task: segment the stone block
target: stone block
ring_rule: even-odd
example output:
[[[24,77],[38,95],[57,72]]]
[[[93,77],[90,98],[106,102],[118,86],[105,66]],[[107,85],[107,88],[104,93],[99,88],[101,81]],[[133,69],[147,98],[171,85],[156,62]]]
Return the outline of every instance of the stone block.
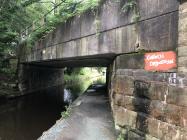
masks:
[[[162,16],[149,20],[143,21],[145,22],[140,22],[138,28],[140,35],[140,47],[136,50],[144,50],[155,51],[172,50],[176,48],[177,46],[177,41],[178,35],[177,37],[178,27],[177,29],[178,23],[178,14],[177,12]]]
[[[157,100],[164,101],[165,99],[165,95],[167,94],[168,90],[168,85],[166,83],[162,82],[151,82],[151,84],[149,90],[149,95],[148,93],[147,97],[152,100]]]
[[[46,46],[44,47],[51,47],[53,45],[52,32],[51,32],[46,35],[44,41],[45,39],[45,44]]]
[[[144,55],[142,54],[124,54],[126,55],[121,55],[117,57],[116,62],[116,69],[144,69]]]
[[[158,138],[159,134],[160,129],[159,131],[160,127],[160,122],[157,120],[152,118],[148,118],[147,116],[147,126],[148,134],[150,134],[150,135],[159,139],[159,136]]]
[[[133,76],[133,71],[130,69],[116,69],[116,75],[125,75],[130,77]]]
[[[133,95],[134,89],[134,83],[133,79],[129,78],[130,77],[121,76],[117,76],[115,80],[114,87],[114,91],[119,94],[129,95]]]
[[[143,132],[144,133],[148,133],[148,116],[146,116],[146,115],[142,113],[138,113],[136,121],[136,129],[137,129]]]
[[[99,32],[101,24],[100,22],[100,18],[98,16],[96,11],[87,11],[81,15],[81,35],[82,37],[85,36],[91,35],[96,33]]]
[[[31,62],[32,61],[31,56],[31,55],[30,53],[27,57],[27,62]]]
[[[160,140],[150,135],[146,135],[146,140]]]
[[[71,25],[71,19],[68,20],[64,23],[60,24],[57,28],[58,32],[58,37],[57,35],[58,40],[57,38],[58,42],[59,42],[63,43],[62,42],[64,43],[67,42],[71,40],[71,29],[70,31]]]
[[[180,134],[181,140],[186,140],[187,138],[187,132],[185,131],[181,131],[181,136]]]
[[[71,35],[70,39],[73,40],[81,37],[81,20],[80,16],[76,16],[72,18],[71,18],[70,22],[70,26],[69,31],[70,29],[70,37]]]
[[[179,28],[178,42],[178,46],[181,47],[186,47],[187,45],[187,38],[186,40],[187,32],[187,24],[183,25],[180,26],[183,26]],[[182,21],[185,23],[187,22],[187,18],[186,21]],[[179,57],[181,54],[180,53],[181,51],[179,53]],[[178,49],[180,49],[179,47]]]
[[[102,31],[114,28],[118,25],[118,16],[120,12],[119,9],[119,3],[115,2],[112,1],[112,0],[108,0],[104,2],[102,6],[99,10],[100,16],[101,27],[101,31]]]
[[[45,50],[45,53],[44,58],[47,59],[51,59],[52,58],[51,51],[51,47],[47,47]]]
[[[117,47],[116,52],[120,53],[124,53],[135,52],[135,48],[138,47],[139,47],[138,40],[139,36],[138,38],[138,34],[136,30],[136,25],[134,24],[132,25],[127,26],[120,28],[116,29],[116,45]]]
[[[166,104],[165,104],[162,102],[157,100],[153,100],[153,102],[152,100],[149,107],[148,105],[149,110],[149,114],[154,118],[162,121],[166,121],[166,117],[168,116],[164,116],[167,114],[165,114]]]
[[[82,43],[82,47],[84,48],[88,48],[86,49],[89,56],[90,55],[95,55],[100,53],[99,50],[99,37],[96,35],[91,36],[86,37],[83,39],[81,39],[85,41],[83,42]],[[80,54],[86,54],[84,52],[85,50],[84,49],[82,50],[83,52],[80,52]]]
[[[147,118],[148,124],[148,134],[159,139],[169,140],[173,139],[173,140],[177,139],[175,140],[183,140],[183,137],[186,137],[186,133],[185,129],[183,129],[180,127],[174,126],[176,125],[171,125],[171,124],[160,121],[153,118]]]
[[[133,131],[129,131],[128,136],[128,140],[145,140],[145,137],[143,135],[139,135],[139,134]]]
[[[179,117],[180,121],[180,126],[186,129],[187,131],[187,108],[185,107],[181,108],[180,107],[180,111],[179,115],[180,113],[180,119]]]
[[[140,19],[143,19],[158,16],[156,15],[161,15],[165,13],[168,13],[172,11],[178,10],[179,6],[179,2],[175,0],[156,0],[152,1],[141,1],[139,2],[139,6],[140,14],[142,18]],[[163,10],[158,10],[161,9]]]
[[[79,54],[78,55],[80,46],[80,40],[74,40],[76,41],[72,41],[64,43],[63,47],[62,56],[63,58],[74,57],[78,56]]]
[[[169,86],[169,87],[168,91],[169,89],[167,96],[166,94],[166,99],[167,103],[172,104],[178,105],[179,106],[183,106],[187,107],[187,89],[185,86],[184,88],[173,86]]]
[[[187,67],[178,67],[178,72],[182,72],[187,73]]]
[[[99,35],[99,50],[100,54],[109,53],[117,53],[115,52],[116,50],[116,30],[112,30],[110,31],[104,32]]]
[[[34,53],[34,61],[42,59],[41,58],[41,54],[39,50],[36,50]]]
[[[111,99],[114,101],[115,105],[122,106],[123,102],[124,102],[123,99],[124,98],[122,94],[114,94],[114,97]]]
[[[122,126],[122,127],[126,126],[130,126],[131,128],[135,128],[136,124],[137,113],[133,111],[130,111],[124,108],[117,106],[115,106],[113,111],[114,115],[114,118],[116,125]]]
[[[64,44],[59,44],[56,46],[57,52],[56,50],[57,59],[63,58],[63,48]]]
[[[187,56],[187,45],[186,46],[178,47],[178,55],[180,57],[184,56],[184,57]],[[187,40],[186,40],[186,43],[187,43]],[[186,35],[187,36],[187,35]],[[180,62],[179,62],[180,63]],[[179,64],[180,65],[180,64]]]
[[[186,56],[180,57],[178,57],[178,66],[181,67],[187,67],[187,53]]]
[[[127,109],[132,111],[136,111],[135,106],[133,103],[134,99],[134,97],[132,96],[123,96],[122,100],[123,98],[122,102],[123,101],[120,105]]]
[[[176,140],[180,139],[181,135],[180,133],[181,133],[179,128],[173,127],[168,125],[168,132],[161,137],[164,139],[168,140],[175,139],[173,140],[177,139]]]
[[[123,1],[115,2],[111,0],[108,0],[107,2],[106,0],[100,9],[101,27],[102,32],[104,30],[110,29],[119,26],[117,27],[121,26],[126,25],[130,23],[135,22],[133,18],[134,16],[134,11],[132,10],[126,11],[128,12],[123,12],[122,9],[126,2],[127,1]],[[137,1],[137,9],[139,10],[140,14],[141,20],[143,20],[155,17],[159,15],[164,15],[165,13],[169,13],[178,9],[179,4],[178,1],[174,0],[156,0],[152,1]],[[158,10],[161,9],[163,10]],[[108,18],[109,17],[111,18]]]
[[[81,41],[81,48],[80,46],[79,52],[80,56],[83,56],[88,55],[88,44],[87,46],[88,41],[87,43],[87,38],[85,37],[86,38],[82,38]]]
[[[52,46],[51,49],[51,53],[52,59],[56,59],[57,57],[57,49],[56,51],[57,46],[55,45],[56,46]]]
[[[135,88],[134,92],[135,96],[144,98],[148,98],[147,97],[149,93],[150,83],[148,82],[137,80],[134,82],[134,88]]]
[[[179,107],[175,105],[167,104],[165,108],[163,108],[164,112],[164,116],[163,117],[167,120],[164,120],[168,123],[178,126],[180,126],[180,122],[181,116],[180,111],[180,107]]]

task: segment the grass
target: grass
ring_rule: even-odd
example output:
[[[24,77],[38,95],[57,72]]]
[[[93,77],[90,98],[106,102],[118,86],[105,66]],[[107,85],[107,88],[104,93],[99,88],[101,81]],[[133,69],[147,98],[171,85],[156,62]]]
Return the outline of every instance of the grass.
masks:
[[[121,133],[120,133],[117,139],[118,140],[125,140],[124,137],[125,136]]]
[[[69,106],[65,106],[66,111],[65,109],[65,111],[61,113],[62,118],[65,119],[69,117],[71,113],[71,109],[72,110],[70,106],[68,107]]]
[[[73,94],[77,96],[81,95],[91,84],[104,84],[106,81],[105,76],[102,76],[102,72],[99,71],[93,68],[82,68],[82,69],[78,71],[79,70],[74,69],[74,72],[69,75],[70,74],[66,74],[64,75],[65,87],[66,89],[70,89]]]

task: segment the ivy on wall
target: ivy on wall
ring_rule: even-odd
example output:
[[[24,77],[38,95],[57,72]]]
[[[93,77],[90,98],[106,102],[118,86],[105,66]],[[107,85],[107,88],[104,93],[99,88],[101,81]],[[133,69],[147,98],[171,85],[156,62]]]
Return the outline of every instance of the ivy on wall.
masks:
[[[127,1],[123,6],[121,10],[122,10],[122,12],[126,13],[130,11],[133,11],[133,17],[132,18],[134,22],[137,22],[140,18],[140,14],[138,8],[137,0],[127,0]]]
[[[50,32],[54,30],[58,24],[65,22],[70,18],[77,15],[81,15],[84,12],[89,9],[93,10],[98,6],[100,1],[98,0],[87,0],[76,2],[78,1],[72,0],[66,0],[65,2],[61,4],[58,8],[60,10],[58,10],[59,12],[54,15],[50,15],[50,14],[45,17],[45,24],[42,26],[35,24],[39,27],[35,27],[37,30],[32,31],[29,35],[30,36],[26,39],[26,43],[28,47],[30,47],[34,46],[35,41],[36,41],[44,37]]]

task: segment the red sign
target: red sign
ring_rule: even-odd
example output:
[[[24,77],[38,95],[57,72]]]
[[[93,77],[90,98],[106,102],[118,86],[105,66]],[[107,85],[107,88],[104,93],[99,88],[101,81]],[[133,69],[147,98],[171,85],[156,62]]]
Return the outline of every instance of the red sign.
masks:
[[[162,52],[146,53],[145,56],[144,60],[145,64],[145,70],[150,71],[166,71],[171,69],[176,68],[177,64],[176,63],[176,53],[172,51],[167,51],[169,52]]]

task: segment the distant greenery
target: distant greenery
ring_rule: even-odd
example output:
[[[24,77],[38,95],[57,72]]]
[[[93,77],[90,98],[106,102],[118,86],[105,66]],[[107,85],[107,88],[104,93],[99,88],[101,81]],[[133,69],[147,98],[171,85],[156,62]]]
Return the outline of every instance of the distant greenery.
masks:
[[[0,86],[1,88],[1,84],[6,83],[15,83],[16,81],[16,75],[17,69],[16,71],[17,67],[17,61],[16,59],[12,59],[5,61],[6,60],[2,61],[0,58]]]
[[[104,75],[102,75],[102,72],[105,71],[105,68],[99,68],[101,69],[93,68],[76,68],[71,70],[70,69],[70,73],[67,69],[67,73],[64,76],[65,85],[66,87],[64,88],[70,89],[73,94],[77,96],[78,96],[86,90],[90,85],[94,83],[101,84],[105,84],[106,80]]]
[[[106,78],[103,76],[97,79],[98,80],[93,81],[93,83],[98,84],[105,84],[106,82]]]

